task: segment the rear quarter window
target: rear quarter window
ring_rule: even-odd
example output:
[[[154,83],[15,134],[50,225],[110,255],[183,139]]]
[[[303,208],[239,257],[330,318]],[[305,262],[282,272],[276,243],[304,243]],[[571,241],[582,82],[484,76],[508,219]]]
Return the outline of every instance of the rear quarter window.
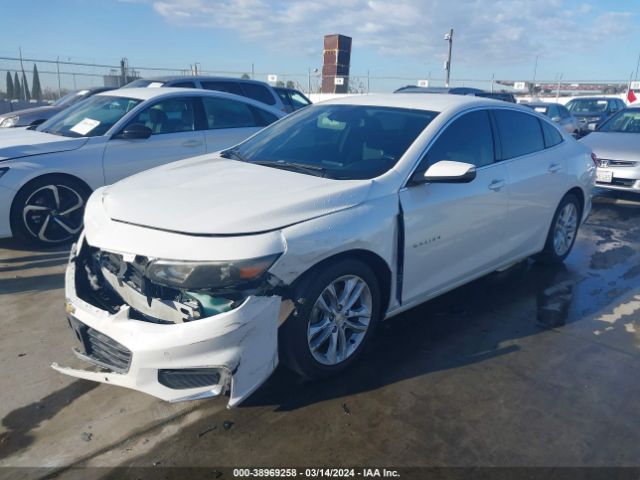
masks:
[[[542,120],[540,123],[542,127],[545,148],[549,148],[557,145],[563,141],[562,137],[559,131],[552,125]]]

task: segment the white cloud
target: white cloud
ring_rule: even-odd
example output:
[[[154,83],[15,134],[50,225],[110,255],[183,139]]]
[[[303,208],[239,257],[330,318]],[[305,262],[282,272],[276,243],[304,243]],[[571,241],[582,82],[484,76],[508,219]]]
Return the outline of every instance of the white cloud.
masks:
[[[341,33],[354,37],[354,48],[366,46],[384,54],[409,56],[439,60],[445,53],[443,34],[451,27],[455,28],[454,53],[457,59],[473,64],[507,64],[531,59],[535,54],[551,57],[572,53],[603,41],[614,34],[619,38],[632,30],[633,14],[626,12],[594,13],[592,5],[585,2],[574,8],[565,0],[402,0],[392,2],[383,0],[319,0],[311,1],[281,0],[277,2],[264,0],[150,0],[156,12],[177,25],[206,27],[231,30],[250,40],[257,40],[276,49],[287,48],[311,53],[320,50],[322,34]]]

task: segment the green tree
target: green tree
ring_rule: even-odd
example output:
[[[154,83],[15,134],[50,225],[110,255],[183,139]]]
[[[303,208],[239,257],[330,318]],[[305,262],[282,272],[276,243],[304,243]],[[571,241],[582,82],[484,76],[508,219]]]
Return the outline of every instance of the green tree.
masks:
[[[14,94],[13,98],[17,100],[21,100],[23,95],[23,93],[17,72],[15,72],[14,75],[14,84],[13,82],[14,88]]]
[[[250,79],[250,77],[247,73],[243,73],[241,77],[239,78],[244,79]]]
[[[7,71],[6,76],[6,87],[7,91],[6,94],[6,98],[9,100],[13,99],[14,93],[13,81],[10,72]]]
[[[292,80],[288,80],[286,83],[286,88],[292,89],[296,89],[295,84]]]
[[[23,99],[27,101],[30,101],[31,96],[26,76],[26,74],[23,69],[22,73],[22,77]]]
[[[31,97],[40,102],[42,99],[42,91],[39,76],[38,70],[36,65],[34,62],[33,68],[32,91]]]

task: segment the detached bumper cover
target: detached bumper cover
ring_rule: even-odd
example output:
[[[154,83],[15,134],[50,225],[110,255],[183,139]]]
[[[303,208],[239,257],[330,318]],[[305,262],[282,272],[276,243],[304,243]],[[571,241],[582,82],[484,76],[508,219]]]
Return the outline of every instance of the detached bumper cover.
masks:
[[[79,330],[90,336],[99,355],[91,355],[85,339],[85,352],[74,350],[78,357],[92,364],[92,370],[76,369],[52,365],[55,370],[71,376],[130,388],[173,402],[218,396],[230,388],[229,408],[235,406],[245,399],[269,377],[277,365],[277,330],[282,298],[275,296],[250,296],[238,307],[228,312],[186,323],[164,325],[129,318],[129,307],[125,306],[113,314],[89,304],[76,295],[76,268],[74,252],[66,272],[66,286],[67,308],[74,331],[80,337]],[[182,381],[177,389],[167,387],[167,375],[176,375],[183,371],[188,376],[197,371],[208,372],[202,378],[212,378],[215,384],[191,388],[192,383]]]

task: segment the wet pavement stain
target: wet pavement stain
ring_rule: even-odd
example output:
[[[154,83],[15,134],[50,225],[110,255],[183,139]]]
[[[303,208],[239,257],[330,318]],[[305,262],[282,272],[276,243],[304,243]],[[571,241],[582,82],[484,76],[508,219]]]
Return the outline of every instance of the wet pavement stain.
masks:
[[[562,266],[543,266],[527,260],[506,271],[489,275],[407,312],[381,326],[380,334],[362,360],[335,378],[306,383],[282,367],[230,417],[237,426],[234,437],[212,432],[198,439],[204,427],[229,419],[229,412],[212,414],[179,436],[158,444],[153,451],[130,460],[129,465],[145,466],[160,460],[166,465],[274,465],[317,462],[338,466],[370,462],[392,462],[396,465],[633,465],[640,456],[640,424],[628,420],[640,417],[640,407],[633,399],[640,395],[640,351],[637,347],[636,319],[620,319],[618,329],[596,337],[591,331],[608,326],[597,320],[639,289],[635,274],[623,275],[637,263],[639,245],[626,243],[626,234],[619,234],[624,223],[636,218],[640,223],[640,210],[614,204],[596,205],[588,224],[584,226],[573,253]],[[598,343],[616,333],[615,344]],[[593,254],[615,252],[597,258],[592,269]]]
[[[626,246],[615,247],[603,252],[595,252],[591,257],[591,262],[590,266],[592,269],[599,270],[610,268],[612,266],[626,261],[636,253],[631,247],[624,245]]]

